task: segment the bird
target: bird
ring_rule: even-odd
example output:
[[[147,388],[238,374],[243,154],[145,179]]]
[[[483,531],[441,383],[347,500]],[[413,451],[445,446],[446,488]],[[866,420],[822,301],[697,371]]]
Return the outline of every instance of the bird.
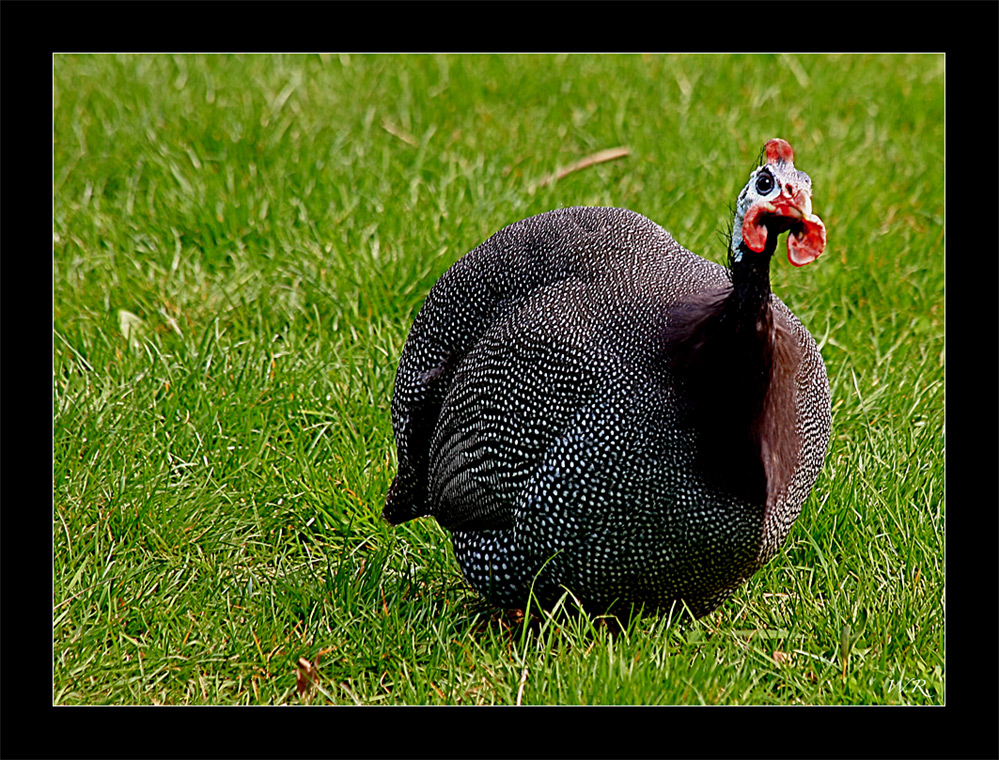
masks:
[[[698,618],[713,611],[778,553],[821,472],[831,431],[830,393],[826,369],[814,338],[770,287],[770,261],[784,232],[789,263],[799,268],[815,260],[826,247],[826,226],[812,211],[812,179],[796,168],[790,143],[776,137],[768,141],[735,204],[726,267],[686,250],[664,228],[635,211],[610,207],[562,207],[512,223],[457,260],[430,289],[402,347],[390,406],[398,467],[386,497],[382,515],[391,526],[430,515],[448,532],[465,582],[489,604],[508,608],[551,607],[570,594],[582,609],[598,612],[675,610]]]

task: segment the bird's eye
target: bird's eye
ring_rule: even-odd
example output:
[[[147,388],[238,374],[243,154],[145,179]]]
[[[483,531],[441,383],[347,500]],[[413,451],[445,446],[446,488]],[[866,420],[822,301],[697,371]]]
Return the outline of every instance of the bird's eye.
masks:
[[[772,191],[775,183],[773,177],[767,172],[761,172],[756,181],[756,189],[759,194],[766,195]]]

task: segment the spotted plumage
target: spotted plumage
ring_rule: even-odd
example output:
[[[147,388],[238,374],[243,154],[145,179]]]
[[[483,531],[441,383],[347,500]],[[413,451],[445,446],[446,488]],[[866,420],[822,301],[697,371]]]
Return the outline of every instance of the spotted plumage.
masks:
[[[826,371],[815,342],[796,317],[770,292],[768,271],[779,233],[789,231],[789,257],[797,266],[814,259],[825,245],[825,227],[811,212],[811,180],[793,167],[793,154],[786,142],[773,139],[737,203],[728,269],[685,250],[663,228],[635,212],[614,208],[565,208],[522,220],[499,231],[452,266],[433,287],[409,334],[400,360],[392,404],[399,465],[383,513],[391,524],[430,514],[450,532],[460,566],[469,584],[495,605],[523,606],[531,593],[548,605],[567,590],[593,611],[637,605],[663,609],[682,599],[697,616],[713,609],[778,552],[821,469],[831,424]]]

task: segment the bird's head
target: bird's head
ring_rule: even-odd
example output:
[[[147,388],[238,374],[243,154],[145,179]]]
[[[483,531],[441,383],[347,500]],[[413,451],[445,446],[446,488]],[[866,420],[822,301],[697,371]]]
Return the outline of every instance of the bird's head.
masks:
[[[771,238],[789,230],[787,243],[788,259],[794,266],[802,266],[815,260],[825,249],[826,235],[824,223],[811,210],[811,181],[808,175],[795,169],[793,148],[784,139],[774,138],[767,142],[763,155],[765,160],[751,175],[738,200],[732,238],[732,261],[739,261],[743,254],[740,243],[753,252],[761,253],[768,248],[767,241],[771,239],[769,250],[773,251],[777,242]]]

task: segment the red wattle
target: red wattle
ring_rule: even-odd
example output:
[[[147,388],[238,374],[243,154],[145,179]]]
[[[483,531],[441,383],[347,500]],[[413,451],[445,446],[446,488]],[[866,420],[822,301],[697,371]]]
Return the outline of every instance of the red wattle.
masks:
[[[791,230],[787,242],[788,259],[791,264],[797,267],[803,266],[817,259],[823,253],[826,243],[826,232],[824,224],[819,217],[812,215],[810,218],[803,220]]]
[[[743,241],[748,248],[758,253],[764,250],[768,234],[766,226],[762,222],[761,217],[769,212],[763,205],[757,204],[750,208],[745,215],[741,231]]]

